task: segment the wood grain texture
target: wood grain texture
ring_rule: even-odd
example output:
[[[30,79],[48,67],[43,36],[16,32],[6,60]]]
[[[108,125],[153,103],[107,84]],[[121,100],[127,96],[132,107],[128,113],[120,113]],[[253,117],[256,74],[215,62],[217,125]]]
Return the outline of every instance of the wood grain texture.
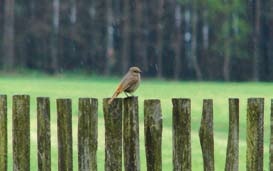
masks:
[[[246,165],[246,170],[249,171],[263,171],[263,167],[264,139],[264,99],[262,98],[250,98],[249,100],[248,98],[247,115],[247,147],[246,160],[247,158]]]
[[[73,162],[72,137],[72,112],[71,99],[57,99],[57,123],[58,143],[58,170],[61,171],[72,171],[73,169]]]
[[[139,129],[138,102],[138,98],[136,97],[129,97],[124,99],[123,128],[124,158],[124,165],[125,171],[140,171],[140,164],[139,143]]]
[[[173,107],[173,170],[176,171],[191,171],[191,103],[190,99],[172,99]]]
[[[78,170],[81,171],[97,171],[97,159],[96,154],[97,156],[98,136],[98,100],[96,99],[86,98],[83,98],[79,99],[79,111],[78,132]]]
[[[17,95],[13,96],[13,105],[12,120],[13,152],[13,171],[29,171],[30,169],[30,97],[27,95]]]
[[[213,102],[211,99],[207,99],[203,101],[203,108],[201,124],[199,132],[199,134],[201,146],[203,158],[204,167],[204,171],[214,171],[215,168],[214,163],[214,146],[213,127]]]
[[[103,100],[104,122],[105,120],[105,171],[122,171],[122,109],[123,111],[122,103],[123,105],[123,100],[119,98],[115,98],[110,105],[109,103],[108,105],[108,98]]]
[[[162,125],[163,127],[162,118],[162,112],[161,107],[160,100],[145,100],[144,103],[144,123],[145,143],[146,156],[147,166],[147,171],[161,171],[162,169]]]
[[[225,171],[238,171],[239,165],[239,99],[229,99],[229,132],[227,149],[226,158]]]
[[[40,97],[38,98],[37,99],[37,131],[38,153],[37,151],[38,165],[38,170],[41,171],[50,171],[51,169],[51,142],[50,123],[50,102],[49,98],[44,97]]]
[[[0,171],[7,171],[7,148],[8,150],[7,143],[7,96],[5,95],[0,95]]]

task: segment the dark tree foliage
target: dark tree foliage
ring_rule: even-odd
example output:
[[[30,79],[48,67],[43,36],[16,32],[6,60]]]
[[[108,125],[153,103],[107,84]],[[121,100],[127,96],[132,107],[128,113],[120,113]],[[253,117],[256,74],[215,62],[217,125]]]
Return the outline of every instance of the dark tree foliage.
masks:
[[[16,1],[12,0],[0,0],[0,50],[0,66],[2,70],[15,71],[19,68],[23,68],[52,73],[82,71],[102,75],[119,75],[125,73],[130,66],[139,66],[143,71],[143,75],[149,77],[168,78],[186,80],[219,80],[232,81],[259,80],[268,81],[273,80],[273,31],[273,0],[214,0],[210,1],[206,0],[87,0],[71,0],[67,1],[57,0],[48,1],[44,0],[37,1],[33,0]]]

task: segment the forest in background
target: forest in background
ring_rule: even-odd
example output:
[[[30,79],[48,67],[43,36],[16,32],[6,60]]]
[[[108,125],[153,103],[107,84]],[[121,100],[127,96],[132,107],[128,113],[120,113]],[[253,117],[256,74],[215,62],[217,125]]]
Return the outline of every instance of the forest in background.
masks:
[[[50,73],[56,73],[79,70],[100,75],[120,75],[127,71],[128,67],[133,65],[141,67],[144,76],[151,77],[191,80],[257,81],[273,81],[273,0],[131,0],[40,0],[0,0],[0,68],[4,71],[12,71],[18,68],[25,68]]]

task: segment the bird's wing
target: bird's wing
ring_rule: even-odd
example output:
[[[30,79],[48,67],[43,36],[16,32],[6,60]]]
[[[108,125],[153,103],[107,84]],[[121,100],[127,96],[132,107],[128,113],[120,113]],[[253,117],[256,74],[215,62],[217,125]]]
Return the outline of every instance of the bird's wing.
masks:
[[[139,82],[138,78],[134,77],[130,77],[130,79],[126,79],[122,81],[124,82],[120,84],[124,86],[122,86],[122,91],[123,91],[129,88],[135,84],[137,84],[138,80]]]

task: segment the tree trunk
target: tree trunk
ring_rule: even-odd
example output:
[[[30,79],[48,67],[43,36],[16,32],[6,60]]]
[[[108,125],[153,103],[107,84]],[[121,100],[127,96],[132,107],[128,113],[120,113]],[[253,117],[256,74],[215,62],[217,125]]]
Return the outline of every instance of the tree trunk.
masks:
[[[182,49],[181,50],[182,46],[181,45],[183,41],[182,36],[182,31],[181,27],[182,21],[181,9],[181,5],[177,4],[176,3],[175,12],[175,17],[176,21],[175,25],[176,25],[175,29],[174,46],[175,55],[174,70],[174,77],[175,79],[179,79],[181,71],[181,67]]]
[[[112,6],[113,1],[111,0],[106,0],[107,18],[107,40],[106,49],[107,47],[106,55],[106,59],[105,63],[104,72],[105,75],[109,75],[113,64],[114,52],[114,36],[113,19],[113,13],[112,9],[113,5]]]
[[[163,21],[162,17],[163,18],[162,14],[164,9],[163,8],[164,4],[164,0],[159,0],[158,5],[157,7],[155,4],[154,9],[156,12],[157,23],[156,24],[156,36],[157,36],[155,48],[156,64],[157,73],[157,77],[160,78],[162,77],[162,73],[163,71],[162,66],[163,48]]]
[[[93,59],[95,59],[93,62],[94,68],[92,68],[94,73],[94,71],[95,71],[99,73],[103,73],[105,65],[106,59],[106,55],[107,35],[107,11],[106,13],[107,5],[107,0],[100,0],[96,1],[93,1],[95,6],[94,7],[94,20],[95,28],[93,34],[94,36],[94,40],[95,52]]]
[[[229,39],[231,38],[226,37],[226,39],[224,43],[224,57],[223,72],[223,76],[225,81],[230,81],[230,59],[231,57],[230,54],[231,56],[230,52],[231,54],[230,49],[231,51],[230,46],[230,41]]]
[[[53,20],[52,24],[53,23],[52,27],[53,27],[51,42],[51,56],[50,69],[52,72],[56,72],[59,68],[58,62],[59,56],[59,37],[58,39],[59,33],[59,29],[60,21],[59,23],[60,9],[60,0],[53,0]]]
[[[225,22],[227,22],[227,32],[225,33],[224,48],[224,57],[223,72],[223,76],[225,81],[230,81],[230,70],[231,52],[231,45],[232,35],[231,31],[232,27],[232,11],[226,11]],[[228,6],[231,4],[232,4],[232,0],[230,0],[226,3],[229,3]]]
[[[197,22],[198,18],[197,13],[197,0],[192,0],[192,34],[191,51],[191,55],[192,61],[196,76],[197,80],[202,80],[202,73],[198,62],[197,53]]]
[[[144,14],[144,5],[145,5],[143,0],[138,0],[140,1],[134,1],[136,2],[135,9],[135,16],[134,14],[135,20],[135,39],[134,43],[135,47],[135,56],[136,64],[141,67],[142,71],[146,71],[148,67],[147,60],[146,42],[145,31],[146,28],[144,27],[147,25],[144,25],[146,18]]]
[[[273,4],[273,0],[270,0],[266,2],[268,3],[267,7],[267,14],[266,12],[267,22],[266,20],[267,24],[268,32],[268,37],[265,37],[265,39],[268,39],[269,37],[269,41],[267,41],[267,55],[269,62],[270,63],[267,63],[269,70],[270,74],[268,76],[268,80],[272,80],[273,78],[273,68],[271,67],[273,64],[273,57],[272,59],[273,53],[273,26],[272,28],[273,22],[273,7],[272,9]]]
[[[5,0],[4,19],[4,28],[3,47],[3,57],[4,68],[7,70],[11,70],[14,68],[15,64],[14,45],[14,0]]]
[[[122,50],[121,65],[122,73],[126,73],[128,69],[129,65],[130,53],[130,20],[129,22],[130,7],[129,0],[124,0],[122,1],[123,5],[123,13],[122,17],[123,21],[122,42]]]
[[[261,4],[260,0],[254,0],[254,3],[251,5],[255,5],[253,9],[254,16],[253,34],[253,47],[254,45],[253,54],[253,80],[255,81],[259,81],[260,76],[259,74],[260,66],[259,68],[260,48],[260,29],[261,25],[260,20],[261,13],[260,8]]]
[[[0,7],[0,43],[1,41],[0,46],[0,56],[1,66],[2,66],[4,61],[3,60],[3,35],[5,34],[3,34],[4,18],[3,16],[4,12],[4,7],[5,3],[4,5],[4,0],[0,0],[0,4],[2,4]]]

